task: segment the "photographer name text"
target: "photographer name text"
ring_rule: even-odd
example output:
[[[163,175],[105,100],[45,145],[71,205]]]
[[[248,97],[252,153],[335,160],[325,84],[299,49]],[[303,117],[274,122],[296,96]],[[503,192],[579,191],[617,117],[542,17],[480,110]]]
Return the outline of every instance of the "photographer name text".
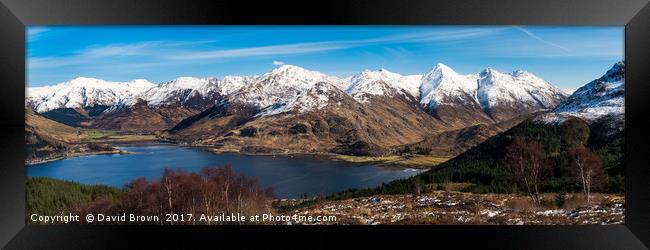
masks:
[[[33,223],[49,224],[86,223],[109,223],[113,222],[124,223],[149,223],[153,222],[182,223],[199,223],[203,224],[208,223],[289,223],[312,222],[336,222],[335,216],[290,215],[279,215],[271,213],[258,214],[254,215],[244,215],[239,213],[203,214],[194,215],[190,213],[186,214],[178,214],[172,213],[161,215],[141,215],[130,213],[112,214],[92,213],[81,215],[71,213],[55,215],[46,215],[32,214],[28,217]]]

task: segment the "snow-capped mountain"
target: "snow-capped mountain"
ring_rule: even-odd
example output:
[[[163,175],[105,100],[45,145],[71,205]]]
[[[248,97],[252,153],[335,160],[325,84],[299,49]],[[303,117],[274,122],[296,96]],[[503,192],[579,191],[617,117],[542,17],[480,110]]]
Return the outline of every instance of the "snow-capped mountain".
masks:
[[[465,105],[473,103],[478,103],[477,94],[478,85],[477,80],[479,79],[477,75],[461,75],[442,63],[438,63],[436,66],[422,77],[420,88],[420,103],[424,106],[433,109],[443,104],[454,105]]]
[[[98,105],[112,106],[121,102],[131,97],[142,93],[156,85],[145,80],[135,80],[127,82],[112,82],[93,78],[79,77],[69,81],[50,86],[38,87],[31,87],[26,89],[27,95],[26,100],[37,112],[41,113],[60,108],[81,108]]]
[[[501,116],[500,111],[504,109],[510,112],[530,112],[538,110],[552,109],[568,96],[565,92],[542,79],[526,71],[518,70],[511,73],[503,73],[490,68],[479,73],[480,78],[478,82],[477,98],[482,108],[488,112],[494,118]]]
[[[331,96],[346,95],[359,105],[375,105],[368,102],[377,96],[381,102],[394,102],[419,103],[426,112],[454,127],[497,122],[542,109],[550,109],[566,97],[565,93],[542,79],[524,71],[502,73],[490,68],[476,74],[462,75],[440,62],[426,74],[404,76],[384,69],[363,71],[347,78],[341,78],[291,65],[282,65],[260,76],[227,76],[222,79],[182,77],[156,85],[142,80],[123,83],[115,83],[89,78],[78,78],[68,82],[48,87],[32,88],[28,90],[27,102],[39,113],[60,108],[72,107],[77,108],[98,105],[110,106],[103,114],[112,113],[124,121],[128,121],[130,117],[142,112],[157,113],[164,120],[174,121],[180,118],[168,119],[174,108],[183,108],[183,114],[200,112],[218,103],[237,103],[258,111],[257,117],[276,115],[284,113],[303,113],[321,109],[340,99]],[[101,124],[113,123],[106,114]],[[140,112],[132,110],[135,106]]]
[[[444,120],[444,116],[467,115],[463,119],[467,120],[471,115],[478,121],[485,120],[485,115],[496,121],[502,121],[510,119],[518,115],[544,109],[552,109],[568,95],[563,91],[540,78],[528,72],[520,70],[509,73],[503,73],[489,67],[477,74],[461,75],[446,65],[438,63],[433,69],[423,76],[420,91],[421,95],[420,104],[433,114]],[[473,115],[467,114],[479,112]]]
[[[273,105],[262,110],[257,116],[267,116],[289,112],[304,113],[322,109],[333,102],[334,105],[341,105],[335,102],[341,95],[345,95],[345,93],[337,87],[326,82],[317,82],[314,86],[285,103],[278,105]]]
[[[327,105],[330,95],[347,94],[359,102],[367,102],[367,96],[387,96],[391,97],[395,94],[408,94],[410,98],[418,99],[419,95],[420,75],[403,76],[384,69],[373,71],[365,70],[358,74],[344,79],[291,65],[283,65],[259,77],[251,84],[234,93],[230,101],[236,101],[254,106],[262,110],[259,116],[265,116],[278,114],[291,111],[306,112],[323,108]]]
[[[615,116],[624,114],[625,72],[625,63],[622,61],[617,63],[601,77],[590,82],[578,89],[569,97],[557,106],[554,111],[560,114],[576,116],[589,120],[595,120],[605,116],[611,115]]]
[[[229,101],[235,101],[252,105],[265,110],[266,114],[276,114],[287,109],[293,103],[302,95],[309,94],[311,89],[318,83],[322,82],[330,84],[340,90],[344,90],[348,83],[337,77],[327,75],[320,72],[307,70],[298,66],[288,65],[283,65],[259,77],[252,83],[241,88],[240,90],[233,93]]]
[[[238,91],[245,86],[252,84],[257,78],[257,76],[226,76],[218,82],[217,88],[220,94],[226,96]]]
[[[133,105],[139,99],[147,101],[149,105],[154,106],[175,104],[186,105],[192,105],[192,101],[196,102],[203,100],[214,105],[214,100],[221,96],[225,96],[235,92],[254,81],[255,77],[239,76],[227,76],[222,79],[211,78],[180,77],[172,81],[160,84],[157,86],[148,90],[140,95],[132,97],[128,105]]]
[[[171,81],[163,83],[151,88],[139,95],[133,96],[124,102],[128,106],[132,106],[140,99],[145,101],[150,105],[155,106],[169,104],[184,104],[190,100],[193,97],[197,96],[207,98],[216,93],[218,80],[215,78],[204,78],[184,77],[180,77]]]
[[[422,75],[415,75],[403,76],[399,74],[391,72],[385,69],[380,69],[375,71],[365,70],[358,74],[348,79],[349,85],[345,92],[353,96],[358,101],[363,102],[367,101],[367,96],[370,95],[380,96],[389,95],[397,89],[400,93],[405,93],[410,95],[410,98],[418,98],[420,95],[420,88]]]
[[[138,95],[133,96],[121,103],[111,107],[87,124],[92,127],[110,129],[145,131],[160,130],[169,128],[188,117],[202,111],[223,100],[224,97],[236,91],[253,80],[251,77],[228,76],[221,80],[213,78],[180,77],[168,82],[162,83]]]

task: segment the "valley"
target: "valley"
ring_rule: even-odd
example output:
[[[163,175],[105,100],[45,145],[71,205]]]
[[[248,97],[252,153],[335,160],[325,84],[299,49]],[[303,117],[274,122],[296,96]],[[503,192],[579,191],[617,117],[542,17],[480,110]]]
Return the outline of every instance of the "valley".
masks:
[[[461,74],[439,62],[430,71],[420,75],[401,75],[384,69],[366,70],[347,78],[341,78],[291,65],[283,65],[261,76],[227,76],[222,79],[182,77],[156,85],[145,80],[137,80],[121,83],[81,77],[57,85],[27,89],[26,108],[26,139],[34,153],[28,153],[28,163],[82,154],[118,152],[110,149],[112,143],[161,142],[198,147],[217,153],[236,153],[256,155],[305,155],[328,156],[332,159],[360,163],[380,163],[397,166],[429,168],[461,154],[481,143],[530,119],[555,122],[575,117],[615,129],[620,129],[622,118],[609,119],[611,123],[595,121],[613,112],[620,115],[621,80],[624,64],[618,63],[602,78],[586,85],[571,96],[531,73],[521,70],[503,73],[489,67],[479,73],[466,75]],[[87,145],[102,145],[91,150]],[[608,95],[593,91],[610,91]],[[608,87],[610,82],[618,88]]]
[[[142,79],[119,84],[92,78],[79,78],[53,86],[28,89],[27,107],[54,121],[81,128],[116,131],[127,134],[151,134],[161,141],[212,148],[216,152],[236,152],[248,154],[327,154],[376,157],[398,156],[407,157],[415,151],[421,155],[441,158],[450,158],[494,135],[504,131],[538,111],[551,109],[568,95],[532,73],[521,71],[504,73],[488,68],[477,74],[462,75],[440,62],[425,74],[403,76],[384,69],[366,70],[347,78],[341,78],[291,65],[284,65],[260,76],[227,76],[222,79],[182,77],[156,85]]]
[[[259,76],[228,76],[221,79],[182,77],[155,85],[143,80],[119,83],[81,77],[56,85],[26,90],[26,165],[64,159],[59,162],[47,163],[28,170],[36,176],[72,179],[87,184],[104,184],[121,187],[140,175],[155,179],[165,167],[178,167],[198,171],[203,167],[233,163],[236,170],[260,178],[262,184],[278,189],[282,199],[294,199],[293,211],[306,214],[336,214],[344,217],[348,224],[405,223],[550,224],[554,223],[579,224],[618,223],[622,221],[624,183],[624,62],[618,62],[600,78],[586,84],[570,95],[531,73],[521,70],[505,73],[489,68],[475,74],[462,75],[442,63],[421,75],[401,75],[384,69],[364,71],[350,77],[342,78],[290,65],[283,65]],[[554,195],[579,196],[582,190],[593,190],[597,202],[566,208],[548,206]],[[589,159],[595,175],[587,188],[576,175],[577,161],[583,157]],[[497,202],[533,200],[532,210],[520,211]],[[422,199],[441,201],[422,210],[418,204]],[[448,193],[441,193],[449,184],[463,184]],[[443,210],[453,215],[431,218],[426,214],[440,214]],[[117,154],[83,158],[67,158],[94,154]],[[381,217],[381,213],[393,213],[400,218]],[[99,173],[113,176],[101,183]],[[146,170],[138,171],[137,162],[150,167]],[[94,171],[87,169],[92,163],[102,168]],[[570,217],[585,213],[592,217]],[[444,206],[440,204],[471,204]],[[125,167],[116,170],[115,164]]]
[[[153,135],[127,133],[119,131],[113,131],[72,127],[46,118],[26,108],[25,144],[26,142],[26,157],[25,164],[30,165],[63,159],[69,157],[98,154],[124,154],[128,152],[113,147],[113,144],[126,143],[139,143],[154,142],[158,139]]]

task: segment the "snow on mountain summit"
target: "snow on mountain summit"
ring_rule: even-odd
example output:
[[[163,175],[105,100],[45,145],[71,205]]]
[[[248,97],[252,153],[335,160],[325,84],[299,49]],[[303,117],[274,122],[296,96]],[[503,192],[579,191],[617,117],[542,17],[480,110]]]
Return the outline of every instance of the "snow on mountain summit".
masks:
[[[215,78],[180,77],[168,82],[162,83],[154,87],[149,89],[141,94],[132,96],[127,100],[125,102],[128,106],[133,105],[139,100],[145,100],[149,105],[154,106],[166,104],[178,103],[182,104],[191,97],[196,95],[200,95],[204,97],[208,96],[215,91],[217,79]]]
[[[304,68],[286,64],[274,69],[270,72],[261,76],[258,82],[262,82],[264,81],[271,82],[277,86],[281,85],[285,87],[300,89],[308,89],[318,82],[327,82],[341,89],[345,87],[346,83],[341,79],[337,77],[327,75],[317,71],[308,70]]]
[[[357,100],[362,102],[366,100],[364,96],[365,94],[372,95],[385,95],[391,91],[385,88],[391,88],[399,91],[403,91],[415,98],[419,98],[419,88],[422,75],[415,75],[403,76],[399,74],[391,72],[385,69],[380,69],[375,71],[365,70],[349,79],[350,83],[346,91],[347,93],[351,95]],[[385,84],[378,84],[378,82],[382,82]]]
[[[341,90],[346,86],[345,81],[337,77],[327,75],[320,72],[308,70],[297,66],[289,65],[285,64],[272,70],[272,71],[261,76],[252,83],[245,86],[233,94],[232,100],[253,105],[259,108],[267,110],[269,114],[274,112],[268,110],[274,107],[280,108],[289,104],[296,100],[300,95],[306,93],[318,83],[325,82],[332,85]]]
[[[81,108],[98,105],[112,106],[132,96],[137,95],[157,85],[144,80],[135,80],[127,82],[114,82],[106,81],[94,78],[79,77],[68,81],[50,86],[27,88],[27,102],[31,103],[35,110],[40,113],[60,108]]]
[[[610,115],[620,115],[624,114],[625,74],[625,63],[622,60],[614,65],[601,77],[590,82],[576,90],[571,96],[567,98],[564,102],[560,103],[554,111],[557,113],[576,116],[589,120],[593,120]]]
[[[465,116],[465,120],[483,121],[487,118],[496,121],[503,121],[525,113],[554,108],[559,102],[566,98],[567,94],[544,80],[526,71],[520,70],[509,73],[504,73],[489,67],[478,73],[464,75],[458,73],[448,66],[441,63],[437,65],[422,77],[422,83],[420,87],[420,104],[433,114],[442,119],[452,120],[458,116]]]
[[[520,70],[509,73],[501,73],[490,67],[480,73],[464,75],[458,73],[445,64],[439,63],[424,75],[403,75],[384,69],[366,70],[345,79],[292,65],[282,65],[260,76],[227,76],[222,79],[210,78],[181,77],[157,85],[144,80],[136,80],[120,83],[91,78],[78,78],[52,86],[33,88],[28,88],[26,100],[39,113],[60,108],[80,108],[97,105],[112,106],[104,112],[109,112],[134,105],[140,100],[146,101],[149,106],[168,105],[182,105],[200,109],[222,100],[236,101],[257,107],[266,114],[273,114],[290,110],[306,110],[317,109],[326,106],[323,102],[330,93],[323,93],[328,91],[351,96],[356,102],[365,103],[370,96],[394,96],[401,95],[418,102],[430,112],[440,106],[471,107],[480,113],[501,105],[522,106],[531,110],[552,108],[567,95],[542,79],[528,72]],[[512,113],[519,110],[515,108],[507,112]]]
[[[518,70],[511,73],[503,73],[491,68],[487,68],[479,73],[478,89],[477,96],[482,108],[486,110],[499,105],[525,105],[532,108],[547,109],[552,109],[567,96],[565,92],[542,79],[526,71]]]
[[[476,98],[476,94],[478,86],[477,81],[479,76],[473,75],[461,75],[446,65],[441,63],[439,63],[422,77],[422,82],[420,86],[420,103],[429,108],[435,108],[442,104],[457,104],[449,99],[459,100],[457,99],[463,100],[463,102],[479,102]]]

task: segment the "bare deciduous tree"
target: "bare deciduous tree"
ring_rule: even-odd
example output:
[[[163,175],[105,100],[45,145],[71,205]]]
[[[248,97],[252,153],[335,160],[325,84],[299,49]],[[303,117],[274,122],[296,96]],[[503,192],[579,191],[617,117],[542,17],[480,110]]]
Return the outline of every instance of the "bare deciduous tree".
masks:
[[[139,215],[156,215],[162,218],[169,213],[198,215],[203,214],[212,216],[220,214],[239,213],[243,215],[254,215],[269,211],[269,200],[274,197],[272,189],[262,187],[257,178],[250,177],[236,174],[229,165],[222,167],[203,168],[199,173],[191,173],[181,170],[166,169],[159,180],[150,182],[143,178],[135,179],[126,186],[127,192],[121,196],[119,200],[115,201],[107,199],[77,205],[74,211],[89,211],[107,214],[122,212],[135,213]],[[171,222],[173,224],[182,223],[193,224],[197,223],[206,224],[221,224],[230,222],[198,221],[192,220]],[[168,223],[161,221],[157,223]]]
[[[506,149],[506,156],[505,158],[515,179],[519,185],[525,187],[527,193],[535,203],[539,204],[540,202],[538,187],[539,184],[548,170],[550,170],[550,163],[546,160],[544,152],[540,144],[535,142],[528,142],[520,137],[516,137],[510,145]]]
[[[607,175],[606,175],[602,165],[602,161],[599,155],[593,152],[589,149],[582,146],[576,146],[569,149],[570,168],[572,175],[581,181],[582,187],[588,203],[590,203],[590,196],[592,188],[602,188],[607,182]]]

